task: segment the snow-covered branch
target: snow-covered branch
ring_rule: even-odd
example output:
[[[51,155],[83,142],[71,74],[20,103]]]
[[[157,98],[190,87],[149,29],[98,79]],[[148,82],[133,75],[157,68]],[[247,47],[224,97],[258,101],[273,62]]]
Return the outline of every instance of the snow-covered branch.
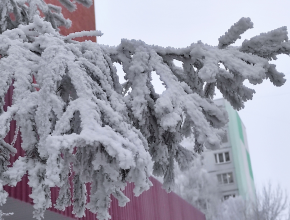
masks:
[[[252,98],[255,91],[242,84],[246,80],[253,84],[261,83],[265,78],[270,78],[274,85],[281,86],[285,83],[284,75],[276,70],[252,43],[241,47],[220,47],[206,45],[201,42],[195,43],[185,48],[166,48],[148,45],[141,41],[123,39],[117,47],[104,46],[90,41],[78,42],[69,39],[80,36],[80,32],[63,37],[57,32],[57,26],[65,24],[65,20],[60,20],[54,16],[61,12],[59,8],[48,6],[40,0],[28,1],[4,0],[0,6],[1,13],[21,9],[25,16],[17,18],[15,22],[11,20],[1,20],[0,51],[0,110],[0,144],[1,149],[0,178],[0,186],[17,183],[27,171],[35,209],[34,216],[38,219],[42,218],[44,211],[52,205],[50,199],[50,187],[60,187],[60,193],[55,207],[62,210],[73,202],[75,216],[82,217],[86,208],[97,214],[99,219],[109,219],[110,195],[118,199],[121,206],[130,200],[121,192],[129,181],[135,184],[134,192],[137,197],[152,185],[149,178],[152,173],[164,177],[164,187],[170,192],[174,182],[174,161],[178,162],[182,170],[187,169],[194,157],[206,147],[210,149],[219,147],[224,126],[228,121],[226,112],[215,105],[213,101],[215,90],[219,89],[226,99],[237,109],[243,108],[246,101]],[[11,120],[16,120],[21,132],[22,144],[25,155],[8,168],[9,156],[16,151],[11,145],[4,143],[4,139],[9,130],[9,125]],[[166,89],[162,94],[157,94],[152,83],[153,71],[159,76]],[[195,137],[194,152],[181,147],[180,142],[193,132]],[[7,111],[3,110],[5,94],[12,83],[14,88],[12,105]],[[125,74],[126,84],[121,85],[114,63],[121,63]],[[277,31],[276,35],[283,34],[275,43],[276,48],[286,48],[285,31]],[[223,41],[223,45],[231,44],[242,31],[235,32],[233,27],[229,32],[235,36]],[[86,204],[86,183],[91,182],[90,203]],[[72,169],[73,176],[73,195],[71,195],[68,180]],[[287,53],[287,50],[274,49],[267,54]],[[44,12],[45,20],[36,15],[37,7]],[[251,26],[249,20],[241,20],[236,25]],[[0,189],[0,200],[4,202],[7,193]],[[60,0],[63,4],[73,8],[69,0]],[[175,59],[183,63],[182,67],[174,66]],[[274,35],[270,34],[262,37],[272,39]],[[80,2],[90,4],[89,0]],[[88,34],[99,34],[99,32],[91,32]],[[221,63],[226,69],[220,68]]]
[[[81,31],[83,32],[78,32],[70,34],[66,36],[65,35],[65,40],[67,40],[80,37],[89,36],[102,36],[103,34],[102,32],[98,31]]]
[[[270,60],[274,59],[275,60],[277,59],[276,55],[282,54],[286,54],[289,55],[290,53],[290,45],[288,39],[288,34],[287,27],[285,26],[271,31],[267,33],[263,33],[250,39],[251,40],[245,40],[242,44],[242,48],[241,46],[240,51],[248,53],[255,54],[259,56],[267,59]]]
[[[231,27],[225,34],[218,39],[219,41],[219,45],[217,46],[221,49],[226,47],[231,44],[235,42],[236,40],[241,38],[240,35],[244,33],[246,31],[251,28],[253,28],[253,24],[250,19],[251,18],[241,18],[239,21],[232,26]]]

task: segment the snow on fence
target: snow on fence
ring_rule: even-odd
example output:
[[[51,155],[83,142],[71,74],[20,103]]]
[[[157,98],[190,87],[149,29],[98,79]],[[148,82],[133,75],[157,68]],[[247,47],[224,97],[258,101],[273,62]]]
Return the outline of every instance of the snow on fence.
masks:
[[[131,200],[125,207],[118,207],[118,201],[114,198],[112,198],[110,213],[112,220],[205,220],[205,215],[174,193],[168,193],[162,188],[162,184],[155,179],[151,178],[153,185],[150,189],[142,194],[138,197],[134,197],[133,191],[134,185],[132,184],[128,184],[124,192],[127,197]],[[8,192],[10,197],[32,204],[32,200],[29,196],[31,189],[27,183],[28,179],[26,174],[23,179],[14,187],[5,186],[4,189]],[[64,211],[60,211],[54,208],[50,208],[50,210],[75,219],[86,220],[91,220],[96,219],[97,216],[86,210],[86,217],[80,218],[75,218],[72,213],[72,205]],[[20,156],[24,156],[24,152],[21,147],[21,138],[19,133],[15,145],[18,153],[13,157],[11,157],[10,162],[12,163]],[[15,134],[16,124],[14,120],[11,124],[10,131],[4,140],[8,143],[12,143]],[[7,110],[7,106],[11,106],[13,87],[11,86],[6,96],[5,101],[6,104],[4,108],[5,112]],[[58,197],[58,188],[51,188],[51,194],[53,205]],[[90,188],[87,184],[87,189],[89,192]]]

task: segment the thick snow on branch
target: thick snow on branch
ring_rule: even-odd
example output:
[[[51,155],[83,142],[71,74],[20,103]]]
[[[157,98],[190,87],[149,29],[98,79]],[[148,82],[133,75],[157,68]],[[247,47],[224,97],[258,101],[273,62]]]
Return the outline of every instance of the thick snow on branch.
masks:
[[[152,184],[148,178],[153,173],[164,178],[164,187],[169,191],[173,189],[174,179],[174,163],[177,162],[182,170],[188,168],[195,156],[206,148],[211,149],[219,147],[224,127],[228,121],[226,111],[213,104],[214,90],[219,89],[226,99],[237,109],[243,108],[246,101],[252,98],[254,91],[242,84],[246,80],[253,84],[261,83],[267,77],[277,86],[283,85],[285,79],[268,60],[252,52],[243,52],[238,46],[222,49],[197,42],[185,48],[166,48],[148,45],[141,41],[123,39],[117,47],[104,46],[90,41],[78,42],[69,39],[79,36],[79,33],[64,37],[59,34],[52,24],[35,15],[28,25],[23,24],[11,30],[4,31],[0,36],[0,110],[0,145],[1,149],[0,178],[0,186],[8,184],[15,185],[27,171],[29,180],[28,184],[32,189],[31,197],[34,203],[34,218],[41,219],[45,210],[52,206],[50,199],[50,187],[59,187],[60,191],[55,207],[61,210],[72,204],[74,214],[78,217],[84,216],[85,208],[98,215],[98,220],[110,219],[108,211],[112,194],[123,207],[129,200],[122,192],[128,182],[134,182],[134,192],[136,196],[149,189]],[[12,166],[8,167],[10,154],[15,153],[15,148],[3,141],[9,130],[9,123],[15,119],[20,129],[25,156],[18,159]],[[166,89],[162,94],[156,94],[152,82],[153,71],[159,76]],[[13,105],[4,111],[4,96],[13,81]],[[183,139],[194,134],[193,152],[179,145]],[[126,82],[123,87],[120,82],[114,62],[122,64]],[[91,183],[90,202],[87,204],[85,183]],[[4,204],[7,193],[0,188],[0,202]],[[70,193],[69,177],[73,172],[73,194]],[[182,68],[175,66],[174,59],[183,62]],[[282,45],[288,42],[276,41]],[[220,68],[221,63],[226,69]],[[38,88],[33,82],[34,77]]]
[[[98,31],[80,31],[82,32],[77,32],[70,34],[65,37],[65,40],[67,40],[80,37],[89,36],[102,36],[103,34],[102,32]]]
[[[244,33],[246,31],[251,28],[253,28],[253,24],[250,19],[251,18],[245,18],[243,17],[228,30],[225,34],[218,39],[219,41],[218,47],[222,49],[235,42],[236,40],[241,38],[240,35]]]
[[[263,33],[250,39],[251,40],[246,40],[242,43],[242,47],[239,49],[243,52],[255,54],[261,57],[263,57],[269,60],[273,60],[271,59],[277,60],[276,55],[283,54],[290,54],[290,45],[288,41],[288,34],[287,27],[285,26],[271,31],[267,33]]]
[[[72,12],[76,10],[77,8],[76,4],[74,3],[76,2],[85,6],[86,7],[90,7],[93,3],[93,1],[91,0],[74,0],[76,1],[68,0],[58,0],[62,5],[70,11]]]
[[[61,26],[65,26],[67,28],[71,27],[71,22],[69,19],[65,19],[61,13],[62,9],[61,7],[50,4],[46,4],[43,0],[0,0],[0,33],[8,29],[16,28],[21,24],[26,25],[33,21],[34,14],[39,14],[39,10],[43,13],[45,20],[51,23],[52,27],[56,29]],[[72,11],[76,9],[76,5],[69,0],[58,0],[62,3],[70,10]],[[86,0],[80,1],[78,2],[82,2],[89,6],[91,0]],[[13,16],[10,15],[13,14]]]
[[[100,202],[99,194],[110,200],[110,194],[119,195],[114,192],[124,189],[126,182],[135,182],[135,195],[140,194],[151,186],[149,179],[152,167],[151,157],[148,152],[147,142],[140,131],[133,127],[127,114],[127,109],[122,97],[120,87],[115,70],[109,58],[97,44],[91,42],[77,43],[66,43],[62,37],[51,28],[43,28],[50,24],[35,16],[35,23],[5,32],[0,37],[1,58],[0,65],[3,70],[0,77],[6,80],[6,84],[14,80],[13,106],[1,115],[1,139],[3,140],[9,130],[9,122],[14,118],[20,127],[23,142],[21,147],[26,151],[27,168],[29,175],[29,184],[32,188],[31,196],[35,204],[34,216],[38,219],[42,217],[45,210],[51,206],[49,187],[58,186],[62,189],[59,197],[58,208],[68,204],[64,195],[67,191],[64,182],[68,178],[61,175],[68,176],[69,166],[65,158],[72,158],[75,176],[74,181],[74,212],[78,217],[83,216],[86,202],[86,198],[83,190],[85,182],[96,182],[98,187],[92,191],[91,198],[96,197],[95,203],[91,204],[92,210],[96,210],[100,216],[107,216],[108,206],[103,209],[104,204]],[[8,182],[19,180],[15,174],[18,166],[10,168],[6,167],[3,171],[7,170],[4,180]],[[40,88],[38,92],[31,83],[34,76]],[[122,197],[116,196],[122,204],[126,201]],[[1,91],[3,99],[5,86]],[[102,175],[101,179],[93,178]],[[42,176],[41,182],[37,179]],[[42,33],[45,29],[48,33]],[[63,153],[68,155],[64,158]],[[10,150],[5,144],[6,149]]]

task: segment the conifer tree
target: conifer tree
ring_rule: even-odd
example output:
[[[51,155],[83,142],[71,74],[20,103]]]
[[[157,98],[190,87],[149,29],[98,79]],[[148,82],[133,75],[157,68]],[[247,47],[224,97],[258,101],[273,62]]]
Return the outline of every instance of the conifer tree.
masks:
[[[197,154],[205,147],[210,149],[219,147],[223,133],[223,127],[228,121],[226,112],[215,105],[212,99],[217,88],[236,110],[244,108],[244,103],[253,97],[254,91],[243,84],[246,79],[253,84],[261,83],[268,78],[276,87],[285,83],[284,75],[276,70],[275,65],[268,63],[279,54],[289,54],[290,50],[286,27],[279,28],[244,41],[240,47],[230,46],[248,29],[254,27],[249,18],[242,18],[236,23],[220,38],[218,46],[210,46],[201,42],[194,43],[185,48],[179,48],[152,46],[140,41],[123,39],[118,46],[112,47],[90,42],[77,42],[73,38],[85,35],[94,36],[100,35],[100,31],[82,32],[63,36],[59,34],[58,27],[63,26],[69,27],[71,22],[62,16],[60,7],[46,3],[42,0],[1,0],[0,5],[0,145],[0,203],[4,204],[8,193],[3,190],[3,186],[8,184],[14,186],[28,173],[29,185],[32,189],[31,197],[34,203],[34,218],[41,219],[45,210],[52,206],[50,195],[50,187],[59,187],[60,191],[55,207],[62,210],[72,203],[75,216],[82,217],[86,208],[97,215],[100,220],[109,219],[110,194],[119,201],[119,206],[123,206],[130,200],[121,192],[129,181],[135,184],[134,192],[136,196],[149,189],[152,184],[149,179],[151,173],[164,178],[164,188],[171,191],[174,181],[174,160],[178,163],[182,170],[186,169]],[[9,157],[17,152],[12,144],[6,143],[4,139],[10,129],[10,120],[15,120],[22,139],[22,148],[25,152],[25,156],[19,158],[9,167]],[[165,91],[161,94],[156,93],[152,84],[151,72],[156,72],[165,86]],[[193,133],[195,138],[195,146],[193,152],[182,147],[179,142]],[[12,83],[14,88],[13,97],[13,104],[4,111],[5,94]],[[121,85],[114,63],[120,63],[125,73],[126,82]],[[77,6],[70,0],[58,0],[72,12]],[[86,201],[86,183],[91,183],[90,202]],[[92,0],[77,0],[81,5],[90,6]],[[69,177],[73,175],[73,196],[70,192]],[[183,62],[182,68],[175,66],[174,59]],[[221,68],[222,63],[226,69]],[[33,83],[33,77],[37,83]]]

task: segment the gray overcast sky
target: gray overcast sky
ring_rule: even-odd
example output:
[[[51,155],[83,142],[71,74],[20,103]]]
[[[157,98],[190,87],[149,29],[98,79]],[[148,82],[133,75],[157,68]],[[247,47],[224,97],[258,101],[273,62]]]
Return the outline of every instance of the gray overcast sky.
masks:
[[[245,0],[241,1],[231,0],[205,0],[201,1],[193,0],[124,0],[95,0],[96,21],[97,29],[102,31],[104,35],[98,39],[99,44],[118,45],[122,38],[135,39],[140,39],[148,44],[154,44],[162,46],[185,47],[198,40],[214,46],[218,44],[218,38],[222,35],[236,22],[242,17],[250,17],[255,27],[247,32],[235,44],[240,45],[243,40],[268,31],[284,26],[290,27],[290,0],[271,1],[267,0]],[[255,182],[259,188],[269,180],[286,188],[290,198],[290,128],[290,56],[278,56],[279,61],[272,62],[277,64],[278,71],[285,73],[287,81],[283,87],[276,87],[267,81],[261,85],[251,87],[257,91],[254,99],[248,102],[244,110],[238,111],[247,129],[248,138]],[[220,93],[215,98],[221,98]]]

